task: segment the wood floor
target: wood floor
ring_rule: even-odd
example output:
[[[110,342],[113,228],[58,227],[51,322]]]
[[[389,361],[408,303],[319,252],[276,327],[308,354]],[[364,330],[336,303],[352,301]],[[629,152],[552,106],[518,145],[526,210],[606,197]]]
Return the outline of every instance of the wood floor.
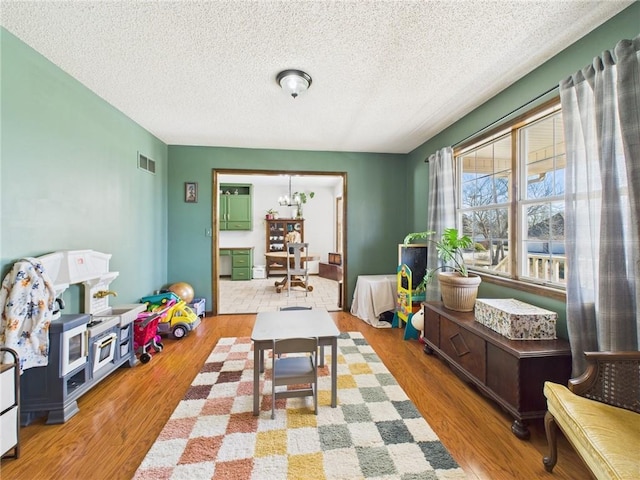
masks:
[[[130,479],[213,347],[220,337],[250,336],[256,315],[225,315],[205,319],[198,329],[180,341],[166,340],[164,352],[155,355],[150,363],[132,368],[120,368],[79,400],[80,412],[63,425],[44,425],[44,419],[21,429],[21,455],[19,459],[4,459],[1,464],[0,477],[5,480],[89,479],[93,480]],[[530,441],[520,441],[510,432],[511,418],[462,381],[438,357],[425,355],[418,341],[403,341],[401,329],[376,329],[347,313],[336,312],[331,314],[341,331],[361,331],[470,479],[541,479],[558,480],[591,478],[589,472],[564,439],[560,438],[559,461],[552,475],[545,472],[541,462],[547,448],[542,421],[532,423]]]

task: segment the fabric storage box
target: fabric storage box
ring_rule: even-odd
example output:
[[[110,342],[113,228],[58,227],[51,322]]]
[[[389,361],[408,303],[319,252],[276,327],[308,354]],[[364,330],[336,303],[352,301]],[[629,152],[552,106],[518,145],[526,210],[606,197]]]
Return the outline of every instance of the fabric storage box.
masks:
[[[131,324],[129,324],[125,326],[120,328],[120,341],[124,341],[128,339],[130,335],[131,328]]]
[[[120,345],[120,357],[122,358],[126,356],[130,351],[130,341],[126,341]]]
[[[253,267],[253,272],[252,278],[255,279],[265,279],[266,277],[266,266],[260,265]]]
[[[475,320],[502,335],[512,340],[545,340],[556,339],[556,327],[557,313],[528,304],[515,299],[477,299],[475,306]]]
[[[188,305],[196,314],[198,316],[204,317],[205,315],[206,309],[205,304],[206,306],[206,299],[202,298],[194,298],[193,302]]]

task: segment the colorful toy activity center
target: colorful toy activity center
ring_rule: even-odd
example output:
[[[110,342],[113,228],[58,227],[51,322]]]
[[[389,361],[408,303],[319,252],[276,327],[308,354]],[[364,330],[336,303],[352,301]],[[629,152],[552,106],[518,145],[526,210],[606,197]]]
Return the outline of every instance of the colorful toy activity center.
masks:
[[[413,290],[413,277],[411,269],[407,264],[402,264],[397,267],[397,288],[396,307],[392,323],[392,327],[402,328],[402,322],[406,323],[405,328],[404,339],[419,339],[420,332],[412,325],[411,320],[414,314],[418,312],[421,308],[421,303],[425,298],[424,294],[415,294]]]
[[[403,321],[405,328],[404,339],[419,339],[420,331],[415,328],[411,321],[414,315],[421,310],[421,304],[425,299],[424,288],[418,292],[426,273],[427,251],[427,244],[421,244],[403,243],[398,245],[397,289],[396,298],[396,307],[391,327],[403,328]]]

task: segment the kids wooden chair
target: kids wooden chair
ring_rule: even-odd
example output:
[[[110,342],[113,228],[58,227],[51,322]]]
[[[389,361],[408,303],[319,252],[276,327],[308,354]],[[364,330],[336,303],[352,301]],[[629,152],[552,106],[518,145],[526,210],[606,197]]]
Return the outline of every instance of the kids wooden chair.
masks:
[[[283,398],[312,396],[314,401],[314,412],[317,416],[317,381],[318,377],[317,364],[318,338],[290,338],[275,340],[273,342],[272,394],[272,409],[271,418],[275,419],[275,406],[276,398]],[[305,387],[280,391],[276,392],[276,387],[283,385],[306,385]],[[301,355],[288,355],[290,354],[303,354]]]

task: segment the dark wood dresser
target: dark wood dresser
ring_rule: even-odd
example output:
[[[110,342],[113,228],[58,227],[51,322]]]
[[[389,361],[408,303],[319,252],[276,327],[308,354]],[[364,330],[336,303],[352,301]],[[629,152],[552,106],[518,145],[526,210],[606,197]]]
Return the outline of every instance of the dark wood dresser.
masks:
[[[320,262],[319,265],[319,276],[325,278],[330,279],[336,281],[342,281],[342,267],[339,265],[332,264]]]
[[[511,430],[518,438],[527,439],[531,436],[526,423],[528,419],[543,418],[546,411],[546,402],[543,392],[543,384],[547,380],[566,385],[571,373],[571,353],[569,343],[565,340],[510,340],[475,321],[473,312],[457,312],[444,308],[441,302],[424,302],[425,320],[424,330],[425,352],[429,354],[435,352],[443,359],[464,379],[472,383],[484,394],[495,401],[514,418]]]

